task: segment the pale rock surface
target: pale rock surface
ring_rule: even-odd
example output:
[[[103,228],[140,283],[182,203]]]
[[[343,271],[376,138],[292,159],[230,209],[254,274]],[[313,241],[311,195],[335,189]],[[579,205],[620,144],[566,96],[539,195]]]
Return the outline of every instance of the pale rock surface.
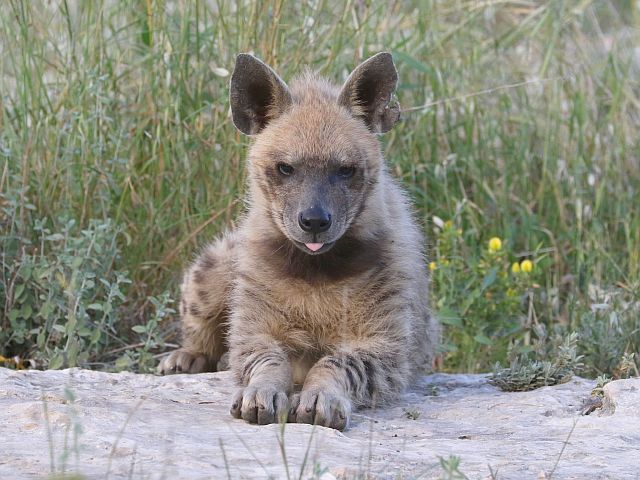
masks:
[[[302,478],[323,478],[381,478],[386,479],[439,478],[444,474],[438,458],[455,455],[461,458],[460,470],[470,478],[491,478],[491,470],[501,479],[557,478],[562,479],[640,479],[640,378],[613,382],[605,387],[604,407],[586,416],[580,413],[595,383],[578,377],[567,384],[522,393],[503,393],[488,384],[485,375],[428,375],[390,407],[373,411],[360,411],[354,416],[351,428],[343,433],[322,427],[287,423],[284,429],[284,449],[280,449],[281,426],[254,426],[232,418],[228,412],[231,395],[235,388],[230,373],[167,376],[163,377],[126,373],[112,374],[76,369],[60,371],[13,371],[0,368],[0,479],[44,478],[52,471],[80,472],[89,479],[149,479],[288,478],[298,478],[308,453]]]

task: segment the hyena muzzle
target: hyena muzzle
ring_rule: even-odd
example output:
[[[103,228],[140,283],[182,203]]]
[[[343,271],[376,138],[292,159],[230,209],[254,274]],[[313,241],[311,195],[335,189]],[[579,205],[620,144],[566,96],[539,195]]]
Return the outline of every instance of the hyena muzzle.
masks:
[[[266,424],[284,420],[323,425],[339,429],[346,429],[353,408],[379,405],[401,391],[415,375],[431,365],[440,330],[428,307],[428,275],[424,259],[424,240],[401,189],[386,169],[376,134],[387,132],[399,119],[399,105],[392,99],[398,79],[391,55],[381,52],[355,68],[341,89],[307,71],[288,85],[268,66],[249,54],[239,54],[229,88],[233,122],[242,133],[255,136],[248,153],[248,208],[238,227],[204,249],[184,276],[180,308],[183,332],[183,347],[167,356],[158,367],[161,373],[194,373],[219,370],[226,359],[240,386],[231,403],[231,415],[253,423]]]

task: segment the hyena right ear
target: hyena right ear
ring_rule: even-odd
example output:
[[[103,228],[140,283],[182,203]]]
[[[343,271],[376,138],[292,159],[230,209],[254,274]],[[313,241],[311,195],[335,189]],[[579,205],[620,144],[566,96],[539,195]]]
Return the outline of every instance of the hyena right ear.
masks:
[[[292,97],[286,84],[270,67],[250,54],[238,54],[235,66],[231,79],[230,88],[230,100],[233,122],[240,131],[248,135],[253,135],[258,133],[272,120],[284,112],[292,104]]]
[[[391,129],[400,119],[400,108],[398,103],[391,98],[396,89],[398,75],[391,54],[387,52],[382,52],[373,56],[362,63],[349,75],[338,97],[338,103],[350,110],[355,117],[362,118],[371,131],[375,133],[384,133]]]

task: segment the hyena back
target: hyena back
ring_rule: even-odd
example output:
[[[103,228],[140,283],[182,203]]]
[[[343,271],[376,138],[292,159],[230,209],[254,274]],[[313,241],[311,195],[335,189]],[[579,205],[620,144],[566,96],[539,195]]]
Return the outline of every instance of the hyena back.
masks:
[[[206,248],[184,277],[181,306],[184,346],[170,355],[159,366],[161,373],[215,371],[228,348],[230,367],[241,386],[232,400],[231,414],[252,423],[267,424],[285,419],[345,429],[353,407],[378,405],[399,392],[420,372],[431,365],[440,330],[428,307],[428,276],[424,260],[424,240],[403,193],[386,169],[376,134],[388,131],[399,119],[399,106],[391,100],[398,77],[390,54],[381,52],[354,69],[341,89],[308,72],[286,85],[271,68],[250,55],[239,54],[231,82],[230,99],[234,123],[243,134],[256,135],[248,154],[249,186],[249,208],[236,230]]]

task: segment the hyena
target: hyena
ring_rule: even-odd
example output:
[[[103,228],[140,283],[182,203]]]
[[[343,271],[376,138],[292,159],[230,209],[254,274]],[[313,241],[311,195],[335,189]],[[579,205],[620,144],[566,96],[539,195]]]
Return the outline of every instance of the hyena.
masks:
[[[424,240],[405,196],[385,165],[376,134],[387,132],[399,119],[399,105],[392,100],[398,77],[390,53],[379,53],[355,68],[341,89],[308,71],[286,84],[271,68],[249,54],[238,55],[230,86],[232,121],[241,132],[255,137],[248,152],[248,209],[238,227],[207,247],[183,277],[181,307],[184,346],[164,359],[158,369],[162,374],[215,371],[227,349],[229,365],[241,387],[231,401],[231,414],[252,423],[266,424],[285,420],[345,429],[354,408],[378,405],[404,389],[414,376],[432,363],[440,329],[429,308],[429,281],[424,259]]]

